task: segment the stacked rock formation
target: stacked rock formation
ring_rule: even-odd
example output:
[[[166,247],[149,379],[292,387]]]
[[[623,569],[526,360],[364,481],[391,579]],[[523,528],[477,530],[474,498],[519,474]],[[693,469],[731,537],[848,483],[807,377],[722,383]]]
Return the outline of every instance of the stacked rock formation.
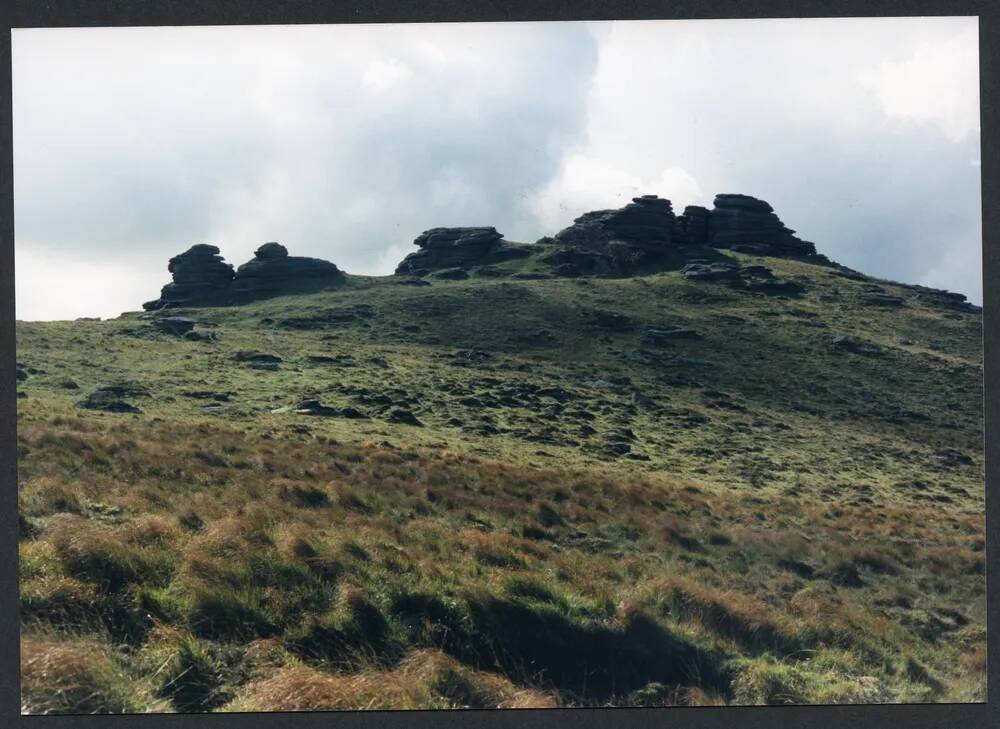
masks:
[[[313,290],[342,282],[344,275],[336,265],[328,261],[314,258],[289,256],[286,247],[276,242],[268,242],[256,249],[254,259],[242,265],[236,270],[231,289],[235,298],[242,299]]]
[[[737,194],[719,194],[715,198],[709,221],[706,244],[716,248],[727,248],[739,251],[764,255],[789,256],[809,256],[817,254],[814,244],[798,239],[792,230],[786,228],[767,202],[748,196]]]
[[[705,254],[692,249],[711,247],[772,256],[792,256],[826,261],[824,257],[817,255],[813,244],[799,239],[782,223],[768,203],[746,195],[721,194],[716,196],[712,211],[700,206],[687,206],[681,216],[675,216],[670,201],[653,195],[638,196],[622,209],[589,212],[575,219],[574,224],[551,237],[543,238],[536,242],[554,248],[541,259],[551,265],[556,275],[629,275],[652,263],[676,265],[679,260]]]
[[[493,227],[456,227],[452,228],[434,228],[424,232],[413,241],[421,249],[407,256],[398,266],[395,273],[399,275],[423,276],[430,272],[445,269],[463,269],[472,265],[488,264],[529,255],[529,251],[503,242],[503,235]]]
[[[656,251],[671,243],[676,219],[670,201],[652,194],[634,198],[631,203],[620,209],[588,212],[574,220],[574,224],[556,234],[551,242],[598,249],[611,241],[621,241],[648,250]]]
[[[678,217],[674,232],[674,239],[684,245],[706,245],[708,237],[710,210],[700,206],[686,206],[683,215]]]
[[[206,244],[197,244],[169,260],[168,270],[172,275],[173,281],[162,288],[160,298],[143,304],[144,309],[153,310],[195,303],[215,303],[228,289],[234,276],[232,264],[225,263],[218,247]]]
[[[234,271],[232,265],[224,262],[218,247],[205,244],[193,245],[189,250],[170,259],[168,269],[174,280],[162,288],[160,298],[143,304],[145,310],[155,310],[185,306],[203,306],[222,305],[285,293],[298,293],[320,289],[343,281],[344,275],[333,263],[319,259],[289,256],[286,248],[278,243],[271,242],[263,245],[256,251],[255,258]]]

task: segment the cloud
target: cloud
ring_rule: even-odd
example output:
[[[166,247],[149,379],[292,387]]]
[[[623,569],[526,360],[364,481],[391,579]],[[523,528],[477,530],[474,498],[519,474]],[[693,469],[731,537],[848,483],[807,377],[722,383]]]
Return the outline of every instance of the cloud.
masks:
[[[975,18],[867,18],[856,19],[14,30],[13,38],[16,277],[30,281],[41,264],[88,272],[110,288],[133,291],[122,279],[156,280],[125,298],[101,299],[77,274],[61,276],[62,311],[85,315],[112,305],[134,310],[168,280],[166,258],[197,242],[215,242],[233,264],[245,261],[260,242],[279,239],[296,254],[324,257],[355,273],[388,274],[423,229],[444,225],[494,225],[511,240],[531,241],[557,230],[588,209],[616,206],[637,193],[670,196],[676,207],[709,203],[716,192],[744,192],[768,199],[787,223],[839,261],[876,275],[929,283],[981,297],[979,195],[978,89]],[[40,318],[55,306],[19,293],[19,317]]]
[[[525,191],[545,183],[558,170],[561,150],[581,129],[583,104],[596,57],[596,41],[584,24],[422,25],[20,30],[14,33],[15,193],[17,250],[112,261],[123,251],[157,252],[160,284],[167,282],[166,258],[199,241],[218,244],[229,261],[240,264],[263,241],[280,240],[296,254],[324,257],[355,273],[391,272],[386,251],[408,251],[416,234],[435,225],[495,225],[512,237],[535,237],[534,220],[518,211]],[[133,301],[132,308],[157,294],[158,285]]]
[[[937,42],[923,43],[905,60],[881,62],[876,68],[865,70],[859,77],[862,84],[872,90],[883,113],[891,120],[902,123],[933,124],[954,141],[959,141],[980,130],[978,83],[970,84],[968,79],[978,79],[978,28],[972,25],[965,30],[953,36]]]
[[[622,207],[632,198],[654,189],[660,196],[692,202],[705,200],[699,184],[692,175],[680,167],[666,168],[655,178],[643,179],[623,169],[617,168],[606,162],[578,153],[567,158],[560,175],[549,182],[538,194],[531,197],[526,204],[546,231],[553,232],[566,226],[570,220],[589,210]]]
[[[603,27],[597,64],[587,102],[585,130],[564,154],[561,172],[539,189],[533,210],[546,230],[587,208],[616,205],[637,192],[671,197],[676,211],[691,203],[707,204],[717,192],[742,192],[769,200],[785,222],[836,260],[874,275],[958,290],[981,302],[979,169],[968,161],[979,158],[977,36],[976,18],[868,18],[854,19],[706,21],[615,23]]]

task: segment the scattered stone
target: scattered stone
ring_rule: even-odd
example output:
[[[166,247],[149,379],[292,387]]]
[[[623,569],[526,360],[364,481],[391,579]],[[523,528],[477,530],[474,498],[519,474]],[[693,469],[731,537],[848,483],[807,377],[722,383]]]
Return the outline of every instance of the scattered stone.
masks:
[[[279,363],[283,361],[281,357],[272,354],[250,351],[239,351],[234,356],[234,360],[238,362],[265,363]]]
[[[180,393],[182,396],[202,400],[212,400],[218,402],[229,402],[231,398],[231,393],[210,391],[187,391]]]
[[[187,317],[174,316],[156,318],[152,321],[152,325],[158,330],[171,335],[180,336],[191,331],[196,324],[195,320]]]
[[[455,364],[463,365],[480,364],[489,361],[493,359],[493,355],[487,352],[476,350],[459,350],[454,353],[453,358]]]
[[[395,283],[399,285],[418,286],[432,286],[431,282],[420,278],[404,277],[396,279]]]
[[[20,382],[27,380],[28,374],[26,370],[19,367],[16,370],[16,381]]]
[[[430,277],[445,280],[464,280],[469,278],[469,274],[462,268],[452,267],[454,268],[448,268],[432,273]]]
[[[862,294],[859,301],[864,305],[891,308],[895,308],[902,307],[905,302],[901,297],[889,295],[882,293],[875,292]]]
[[[214,333],[192,330],[184,333],[183,337],[185,340],[202,342],[215,341],[216,337]]]
[[[937,340],[927,340],[926,347],[934,351],[942,351],[946,348],[943,343]]]
[[[677,340],[694,340],[701,339],[702,335],[694,329],[688,328],[648,328],[643,332],[643,337],[646,342],[654,345],[671,342]]]
[[[685,278],[689,280],[715,282],[719,281],[726,282],[740,280],[740,268],[738,264],[718,262],[710,264],[687,264],[681,270]]]
[[[962,466],[972,466],[975,462],[970,456],[953,449],[943,449],[938,451],[934,454],[934,458],[943,466],[951,468]]]
[[[117,413],[141,413],[141,409],[121,399],[127,394],[122,388],[114,387],[98,389],[78,403],[78,407],[86,409]]]
[[[511,279],[522,280],[545,280],[554,278],[550,273],[525,271],[523,272],[519,272],[513,273],[510,277]]]
[[[859,588],[866,584],[862,579],[857,569],[853,564],[845,563],[841,563],[828,571],[826,576],[830,582],[837,586],[851,588]]]
[[[79,385],[74,380],[70,379],[64,379],[59,382],[58,385],[61,388],[69,390],[75,390],[79,389]]]
[[[871,356],[882,354],[882,349],[876,345],[858,340],[842,334],[833,336],[829,341],[835,350],[839,351]]]
[[[911,346],[914,344],[913,340],[903,336],[897,336],[896,339],[897,344],[904,346]]]
[[[476,269],[476,275],[489,278],[496,278],[508,276],[510,272],[493,266],[485,265],[487,266],[481,266]]]
[[[625,332],[634,328],[634,321],[629,317],[616,311],[596,310],[592,310],[586,314],[588,323],[597,328],[619,332]]]
[[[309,330],[339,327],[352,324],[367,327],[367,321],[374,317],[374,311],[372,306],[368,304],[358,304],[356,305],[319,311],[309,316],[285,318],[276,322],[276,326],[286,329]]]
[[[390,411],[388,415],[388,421],[396,423],[405,424],[413,426],[423,426],[422,422],[409,410],[401,408],[397,408]]]

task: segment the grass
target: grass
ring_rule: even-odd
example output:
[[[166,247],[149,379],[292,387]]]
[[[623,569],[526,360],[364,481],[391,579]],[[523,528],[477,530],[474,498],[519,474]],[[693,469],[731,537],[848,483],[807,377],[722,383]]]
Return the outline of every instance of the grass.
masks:
[[[628,279],[435,281],[431,287],[398,286],[390,280],[352,278],[339,291],[187,313],[218,336],[198,343],[154,333],[135,314],[105,322],[18,323],[18,357],[37,371],[21,383],[18,418],[23,704],[28,713],[818,703],[982,700],[986,694],[980,315],[939,310],[917,299],[892,312],[863,307],[857,283],[804,263],[768,259],[777,275],[808,277],[808,294],[794,302],[684,281],[675,271]],[[80,410],[75,402],[100,386],[131,380],[140,415]],[[703,338],[654,347],[641,343],[644,326],[697,328]],[[308,416],[287,409],[306,398],[362,412],[364,418]],[[881,356],[844,354],[828,346],[834,332],[882,346]],[[281,356],[278,370],[253,370],[235,354],[250,351]],[[421,425],[393,421],[393,410],[413,412]],[[228,400],[188,395],[228,392]]]

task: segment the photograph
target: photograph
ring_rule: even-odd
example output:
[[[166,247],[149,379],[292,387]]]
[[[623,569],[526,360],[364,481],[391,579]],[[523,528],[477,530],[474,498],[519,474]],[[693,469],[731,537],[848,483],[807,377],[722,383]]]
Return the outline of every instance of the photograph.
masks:
[[[17,504],[20,714],[30,715],[642,708],[942,704],[987,702],[987,639],[980,19],[961,16],[51,27],[12,29],[13,198]]]

